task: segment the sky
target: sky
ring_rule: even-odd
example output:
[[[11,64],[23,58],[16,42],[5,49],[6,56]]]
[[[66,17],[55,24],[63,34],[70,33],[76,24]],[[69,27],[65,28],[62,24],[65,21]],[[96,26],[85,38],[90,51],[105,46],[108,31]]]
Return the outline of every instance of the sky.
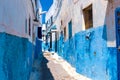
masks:
[[[42,6],[42,10],[44,11],[48,11],[53,2],[53,0],[40,0],[40,2]],[[42,23],[45,23],[45,14],[43,14],[42,17]]]

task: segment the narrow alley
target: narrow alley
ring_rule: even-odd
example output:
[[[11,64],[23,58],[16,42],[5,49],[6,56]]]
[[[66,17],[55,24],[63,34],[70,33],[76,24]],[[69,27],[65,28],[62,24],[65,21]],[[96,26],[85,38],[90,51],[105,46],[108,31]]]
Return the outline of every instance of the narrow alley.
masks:
[[[33,69],[30,80],[92,80],[84,76],[77,73],[75,69],[76,68],[74,68],[67,62],[55,53],[45,52],[44,51],[44,56],[40,56],[43,58],[39,58],[39,59],[35,61]]]
[[[120,0],[0,0],[0,80],[120,80],[120,22]]]
[[[48,65],[48,67],[50,70],[54,78],[54,80],[92,80],[84,76],[77,73],[75,69],[76,68],[74,68],[67,62],[55,53],[53,53],[45,52],[44,55],[47,59],[49,61],[47,65]]]

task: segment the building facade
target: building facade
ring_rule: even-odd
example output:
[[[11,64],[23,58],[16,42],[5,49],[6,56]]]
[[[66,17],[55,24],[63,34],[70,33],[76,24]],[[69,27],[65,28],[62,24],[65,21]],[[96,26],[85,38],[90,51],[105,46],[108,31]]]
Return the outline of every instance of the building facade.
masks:
[[[35,55],[36,41],[38,28],[40,25],[39,19],[38,16],[38,10],[41,9],[39,0],[15,0],[11,1],[7,0],[0,0],[0,80],[29,80],[30,74],[30,73],[32,70],[32,64],[36,54]]]
[[[57,10],[53,13],[59,13],[57,14],[53,14],[53,21],[52,21],[50,29],[47,29],[48,36],[49,36],[46,42],[50,43],[47,45],[50,45],[48,49],[49,49],[56,52],[66,60],[73,66],[75,67],[77,72],[93,80],[120,80],[120,63],[119,58],[120,60],[119,49],[119,29],[120,23],[119,25],[120,18],[119,20],[120,12],[120,1],[118,0],[85,0],[87,1],[82,0],[58,0],[58,3],[61,1],[61,5],[59,4],[57,6]],[[50,20],[50,16],[49,19],[47,17],[46,22]]]

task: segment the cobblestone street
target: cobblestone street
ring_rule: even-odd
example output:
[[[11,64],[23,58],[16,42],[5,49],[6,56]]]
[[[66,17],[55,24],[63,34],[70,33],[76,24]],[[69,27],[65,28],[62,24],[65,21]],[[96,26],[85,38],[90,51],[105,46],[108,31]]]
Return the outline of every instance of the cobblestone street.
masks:
[[[52,74],[54,78],[54,80],[92,80],[90,79],[85,77],[77,73],[76,72],[74,68],[68,63],[60,57],[55,53],[52,53],[46,52],[45,51],[44,56],[48,61],[47,65],[50,70],[50,71]]]

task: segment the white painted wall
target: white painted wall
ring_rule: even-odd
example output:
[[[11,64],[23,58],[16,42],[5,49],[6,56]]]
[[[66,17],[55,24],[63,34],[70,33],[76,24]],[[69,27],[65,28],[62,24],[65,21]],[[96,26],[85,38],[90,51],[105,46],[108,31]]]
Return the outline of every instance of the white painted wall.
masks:
[[[116,31],[115,20],[115,9],[118,7],[120,7],[120,0],[110,0],[110,1],[107,5],[106,15],[106,19],[107,31],[107,42],[108,40],[107,44],[108,42],[108,47],[116,47],[116,34],[115,29]]]
[[[66,29],[68,30],[68,24],[71,19],[73,23],[72,22],[73,26],[72,24],[73,30],[73,37],[74,35],[74,34],[85,30],[85,26],[83,14],[83,9],[90,5],[91,3],[93,6],[93,26],[94,28],[105,25],[107,26],[107,39],[108,47],[115,47],[116,45],[116,39],[115,35],[116,37],[115,28],[115,9],[118,7],[120,7],[120,0],[61,0],[63,1],[62,3],[62,7],[60,11],[60,13],[57,18],[55,22],[54,23],[57,27],[58,32],[60,33],[61,29],[62,31],[65,26],[66,26]],[[67,38],[68,40],[68,31],[67,32],[66,30]],[[62,27],[61,25],[61,19],[63,23]],[[112,32],[112,37],[111,35]]]
[[[34,5],[34,8],[33,8],[30,0],[11,0],[13,1],[7,0],[0,0],[0,32],[6,32],[10,34],[16,35],[22,37],[28,37],[31,38],[32,36],[31,34],[31,37],[29,37],[27,33],[25,33],[25,25],[26,27],[25,21],[27,18],[27,26],[29,26],[28,20],[29,22],[29,17],[31,17],[31,33],[33,30],[32,31],[33,27],[33,19],[35,19],[35,14],[33,10],[35,7]]]
[[[46,22],[49,20],[52,15],[54,15],[55,11],[57,7],[57,0],[53,0],[53,3],[46,14],[45,21]]]

